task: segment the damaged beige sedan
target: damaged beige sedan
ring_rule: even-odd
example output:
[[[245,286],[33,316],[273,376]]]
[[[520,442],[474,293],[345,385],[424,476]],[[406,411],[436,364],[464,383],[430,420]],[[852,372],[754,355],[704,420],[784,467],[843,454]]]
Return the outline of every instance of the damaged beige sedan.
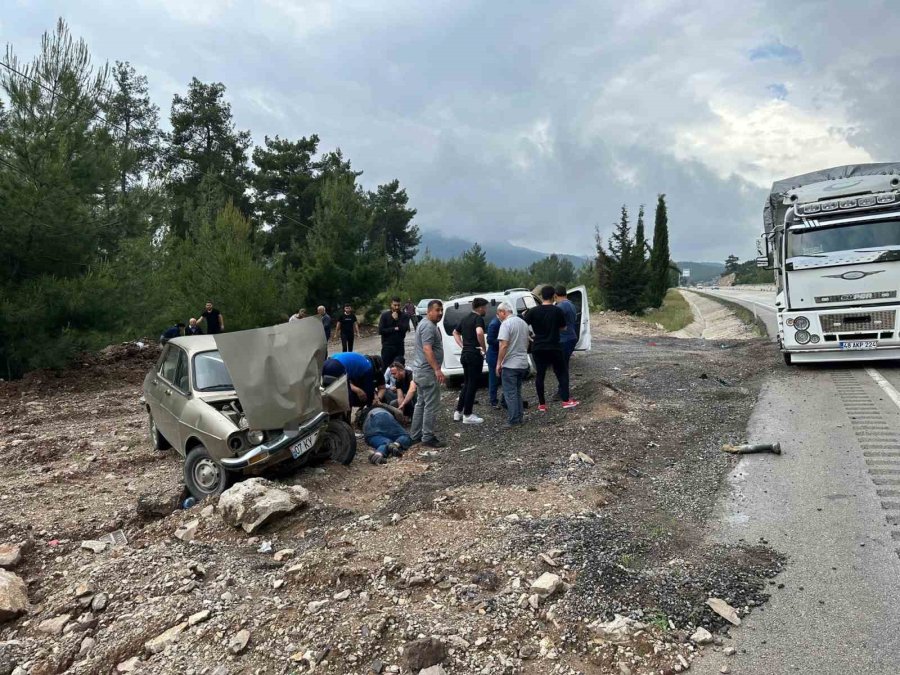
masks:
[[[189,336],[172,339],[165,346],[156,367],[145,377],[143,388],[152,442],[158,450],[174,447],[184,458],[184,479],[187,490],[197,499],[220,493],[241,475],[256,475],[276,465],[302,465],[328,458],[349,465],[356,452],[356,437],[347,421],[349,407],[345,377],[322,388],[321,370],[327,351],[320,321],[314,318],[264,328],[212,336]]]

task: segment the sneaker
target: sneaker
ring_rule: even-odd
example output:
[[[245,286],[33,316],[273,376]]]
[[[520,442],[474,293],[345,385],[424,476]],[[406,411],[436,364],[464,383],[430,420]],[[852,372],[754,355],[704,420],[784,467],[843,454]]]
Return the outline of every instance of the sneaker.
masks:
[[[431,438],[433,439],[426,440],[422,442],[422,445],[433,448],[442,448],[446,447],[446,444],[436,437]]]
[[[547,411],[547,407],[546,404],[539,404],[538,407],[538,412],[545,412]]]
[[[463,419],[463,415],[460,411],[456,410],[455,410],[453,414],[453,420],[456,421],[460,421]]]
[[[578,406],[580,402],[575,400],[569,399],[571,400],[565,401],[563,402],[562,407],[565,409],[569,409],[574,408]]]
[[[484,422],[483,418],[479,417],[473,413],[464,417],[462,421],[465,424],[480,424]]]
[[[384,464],[386,460],[384,455],[380,453],[376,452],[372,452],[369,456],[370,463],[377,465]]]
[[[413,446],[422,443],[422,439],[421,436],[417,436],[419,437],[413,437],[411,438],[412,444]]]
[[[403,449],[398,442],[393,442],[389,444],[390,454],[397,456],[402,456],[403,452]]]

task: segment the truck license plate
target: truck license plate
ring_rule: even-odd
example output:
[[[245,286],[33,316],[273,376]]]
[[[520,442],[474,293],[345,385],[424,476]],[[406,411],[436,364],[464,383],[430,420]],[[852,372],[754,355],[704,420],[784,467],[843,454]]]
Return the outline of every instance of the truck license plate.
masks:
[[[868,340],[866,341],[843,341],[839,343],[841,350],[872,350],[876,349],[876,341],[872,340]]]
[[[310,450],[314,445],[318,435],[318,430],[300,440],[291,446],[291,453],[293,458],[297,459]]]

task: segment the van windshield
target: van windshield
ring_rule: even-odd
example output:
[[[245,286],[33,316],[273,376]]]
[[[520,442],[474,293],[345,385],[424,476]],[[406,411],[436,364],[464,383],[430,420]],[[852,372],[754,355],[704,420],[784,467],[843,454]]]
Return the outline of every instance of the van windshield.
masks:
[[[804,230],[790,230],[787,242],[787,257],[814,256],[840,251],[847,251],[865,249],[876,249],[900,246],[900,220],[882,220],[820,229]]]

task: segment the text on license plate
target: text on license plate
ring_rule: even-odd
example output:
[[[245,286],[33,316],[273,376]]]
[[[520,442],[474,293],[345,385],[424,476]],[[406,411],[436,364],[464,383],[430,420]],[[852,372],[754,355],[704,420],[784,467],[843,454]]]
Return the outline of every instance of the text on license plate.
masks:
[[[316,431],[291,446],[291,453],[293,458],[296,459],[300,457],[312,448],[318,436],[318,432]]]
[[[873,340],[868,340],[866,341],[843,341],[839,343],[841,350],[871,350],[876,349],[877,342]]]

